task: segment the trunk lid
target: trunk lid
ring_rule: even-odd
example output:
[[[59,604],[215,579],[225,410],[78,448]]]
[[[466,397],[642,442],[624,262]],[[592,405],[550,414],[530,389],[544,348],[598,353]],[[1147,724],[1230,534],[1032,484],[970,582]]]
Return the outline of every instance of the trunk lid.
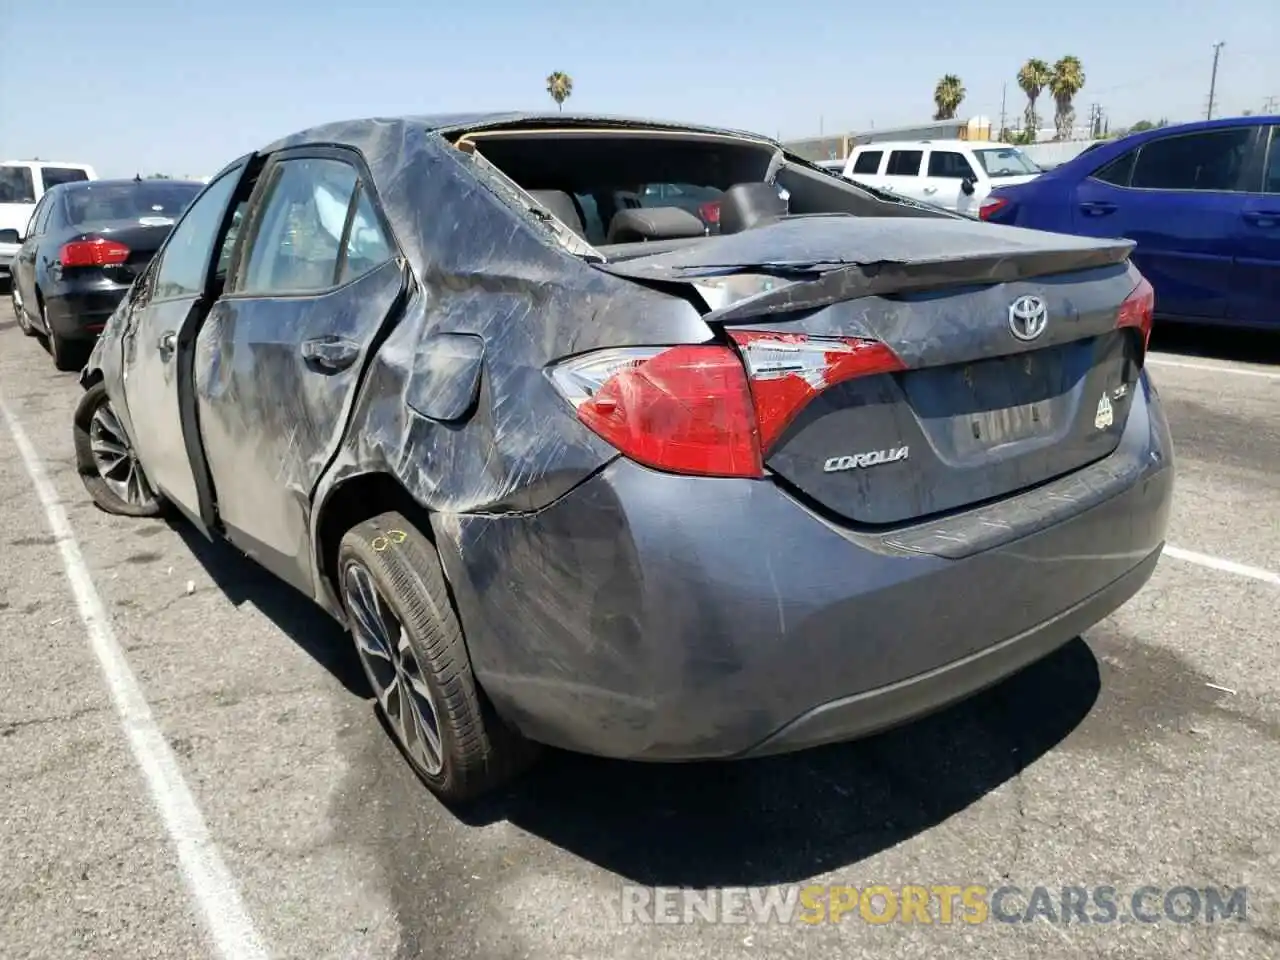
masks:
[[[655,256],[597,265],[602,269],[648,281],[692,283],[711,308],[704,318],[742,346],[763,333],[810,338],[852,338],[886,345],[901,362],[899,368],[816,386],[816,391],[765,452],[765,464],[780,480],[815,504],[843,518],[869,525],[898,524],[1012,494],[1088,465],[1112,453],[1120,440],[1144,355],[1141,336],[1116,326],[1121,305],[1140,280],[1127,262],[1132,243],[1078,238],[966,221],[822,217],[794,219]],[[1029,338],[1024,316],[1038,317],[1041,306],[1047,321]],[[752,370],[751,348],[743,356]]]

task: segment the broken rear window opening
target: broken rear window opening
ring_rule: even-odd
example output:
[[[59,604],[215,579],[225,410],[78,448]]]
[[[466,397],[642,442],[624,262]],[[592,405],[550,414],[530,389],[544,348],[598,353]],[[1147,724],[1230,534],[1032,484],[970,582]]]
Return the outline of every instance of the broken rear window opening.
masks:
[[[577,239],[601,250],[611,259],[655,252],[654,243],[664,248],[714,242],[717,235],[738,232],[784,217],[826,214],[869,216],[938,216],[935,211],[885,198],[802,163],[788,163],[774,143],[749,137],[657,129],[565,128],[499,129],[472,131],[456,141],[459,149],[477,156],[532,197],[539,209],[565,225]]]

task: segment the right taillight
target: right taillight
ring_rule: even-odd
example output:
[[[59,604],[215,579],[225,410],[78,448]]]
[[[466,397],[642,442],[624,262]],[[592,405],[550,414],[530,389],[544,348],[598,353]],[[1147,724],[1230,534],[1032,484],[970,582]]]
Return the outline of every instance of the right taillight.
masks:
[[[905,368],[899,357],[884,343],[854,338],[824,337],[746,329],[729,333],[736,347],[708,345],[603,350],[559,363],[550,371],[553,382],[575,408],[580,421],[630,459],[671,473],[732,477],[762,477],[764,459],[804,407],[824,390],[856,377],[895,372]]]
[[[1145,353],[1148,347],[1153,325],[1155,296],[1153,287],[1143,276],[1132,292],[1128,295],[1119,308],[1116,324],[1118,329],[1133,328],[1139,331]]]
[[[1005,208],[1009,205],[1010,201],[1006,198],[994,196],[989,196],[981,202],[978,213],[981,220],[988,220],[997,213]]]
[[[125,263],[130,255],[129,247],[119,242],[103,238],[93,238],[74,241],[64,244],[59,251],[58,259],[63,268],[116,265]]]

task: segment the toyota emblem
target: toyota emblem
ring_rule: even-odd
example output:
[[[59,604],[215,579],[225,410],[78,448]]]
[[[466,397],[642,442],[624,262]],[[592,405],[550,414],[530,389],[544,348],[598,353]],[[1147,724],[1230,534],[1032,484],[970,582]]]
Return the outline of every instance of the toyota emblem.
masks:
[[[1013,336],[1022,341],[1030,341],[1039,337],[1047,327],[1048,317],[1046,304],[1039,296],[1025,295],[1016,299],[1009,307],[1009,326]]]

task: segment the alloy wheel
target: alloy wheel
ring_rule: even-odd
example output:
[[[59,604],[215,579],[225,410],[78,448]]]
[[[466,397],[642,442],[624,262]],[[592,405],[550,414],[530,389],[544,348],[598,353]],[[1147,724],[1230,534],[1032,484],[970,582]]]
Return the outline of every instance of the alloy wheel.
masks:
[[[379,591],[369,570],[359,562],[348,563],[343,576],[344,601],[351,616],[351,628],[357,649],[386,719],[410,757],[430,776],[439,775],[444,765],[438,712],[434,698],[404,626]]]
[[[102,403],[93,413],[89,427],[90,449],[99,475],[112,493],[132,506],[141,507],[156,500],[157,496],[148,483],[142,471],[136,454],[110,404]]]

